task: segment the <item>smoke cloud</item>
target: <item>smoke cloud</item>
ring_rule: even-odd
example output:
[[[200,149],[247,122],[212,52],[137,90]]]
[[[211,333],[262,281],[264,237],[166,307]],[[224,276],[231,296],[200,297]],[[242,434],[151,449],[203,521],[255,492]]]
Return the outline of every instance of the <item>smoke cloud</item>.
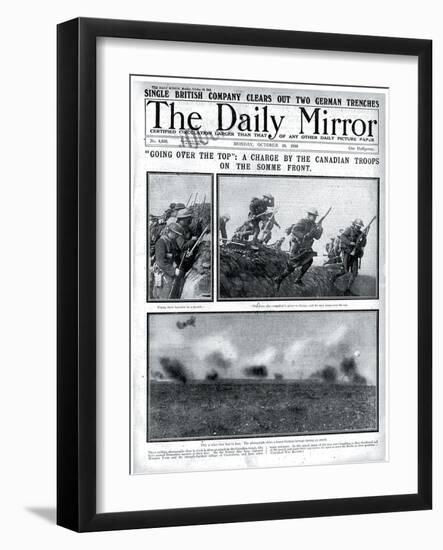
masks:
[[[264,378],[268,377],[268,368],[264,365],[250,365],[252,366],[248,366],[243,369],[244,374],[249,377]]]
[[[207,362],[215,367],[220,368],[224,370],[228,369],[232,365],[232,361],[228,358],[220,351],[216,350],[208,354],[205,358]]]
[[[236,326],[211,329],[205,334],[203,323],[196,321],[197,328],[181,330],[173,320],[173,329],[169,320],[160,322],[150,343],[150,358],[162,366],[158,370],[165,378],[182,381],[207,379],[270,378],[277,380],[315,379],[324,382],[364,384],[372,384],[376,382],[374,359],[371,354],[371,348],[362,336],[362,331],[357,325],[340,322],[332,325],[332,330],[326,331],[322,327],[318,331],[301,328],[295,333],[291,325],[281,326],[282,331],[288,329],[288,340],[270,339],[275,326],[270,328],[270,338],[262,334],[255,336],[251,327]],[[152,371],[151,377],[161,380],[160,376]],[[187,321],[186,317],[181,317],[183,324]],[[242,327],[246,335],[243,339]]]
[[[341,362],[340,365],[341,371],[342,371],[344,375],[348,376],[350,378],[354,377],[353,376],[357,371],[357,366],[356,361],[354,356],[350,356],[348,357],[344,357]]]
[[[180,360],[167,357],[161,357],[159,360],[162,367],[167,376],[172,379],[177,380],[185,384],[189,378],[189,374],[185,366]]]
[[[312,374],[311,374],[310,378],[318,378],[327,383],[334,383],[337,381],[338,373],[337,369],[332,366],[328,365],[324,367],[324,368],[317,371]]]
[[[353,375],[352,382],[355,384],[363,385],[367,385],[367,381],[366,377],[363,376],[358,373],[356,373]]]
[[[278,352],[276,348],[272,347],[269,347],[255,354],[251,359],[251,364],[271,364],[275,362],[278,356]]]

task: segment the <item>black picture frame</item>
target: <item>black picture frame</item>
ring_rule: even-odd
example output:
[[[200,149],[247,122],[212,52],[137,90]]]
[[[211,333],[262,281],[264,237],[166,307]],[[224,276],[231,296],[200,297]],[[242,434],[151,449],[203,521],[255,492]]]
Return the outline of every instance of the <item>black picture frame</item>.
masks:
[[[57,94],[57,173],[58,187],[57,210],[57,267],[58,271],[57,308],[57,424],[57,524],[77,531],[92,531],[326,516],[430,509],[432,505],[432,220],[432,42],[428,40],[271,30],[100,19],[78,18],[58,25]],[[417,493],[383,496],[234,505],[111,513],[96,513],[96,500],[96,263],[96,41],[97,37],[106,37],[286,48],[415,56],[418,61],[418,282],[418,450]]]

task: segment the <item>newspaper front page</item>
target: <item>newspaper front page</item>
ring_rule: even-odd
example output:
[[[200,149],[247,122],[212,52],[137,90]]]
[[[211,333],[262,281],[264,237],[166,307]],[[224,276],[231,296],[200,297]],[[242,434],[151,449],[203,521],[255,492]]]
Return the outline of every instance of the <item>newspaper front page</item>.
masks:
[[[386,461],[387,455],[385,320],[387,257],[385,249],[387,90],[325,85],[236,81],[130,75],[131,296],[131,473],[140,474]]]

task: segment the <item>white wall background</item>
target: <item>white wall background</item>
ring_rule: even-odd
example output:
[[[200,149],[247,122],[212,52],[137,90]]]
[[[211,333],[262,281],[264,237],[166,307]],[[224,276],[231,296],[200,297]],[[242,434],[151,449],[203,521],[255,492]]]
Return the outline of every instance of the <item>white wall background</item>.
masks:
[[[133,546],[157,548],[224,548],[284,546],[306,548],[347,549],[357,547],[362,550],[393,545],[404,550],[421,546],[432,549],[441,547],[443,512],[443,488],[438,466],[443,463],[441,422],[443,411],[439,398],[441,387],[441,336],[434,346],[435,392],[435,498],[434,511],[199,527],[191,527],[80,535],[55,527],[55,245],[55,113],[56,23],[78,16],[83,16],[293,29],[298,30],[427,38],[434,39],[434,129],[442,122],[443,67],[443,35],[440,3],[432,0],[393,2],[382,0],[361,3],[347,0],[300,2],[275,0],[271,3],[229,0],[219,3],[195,0],[184,1],[174,0],[157,5],[153,2],[102,0],[52,1],[6,3],[2,10],[1,52],[0,119],[1,160],[0,241],[1,245],[0,294],[0,442],[0,544],[7,549],[34,547],[57,548],[95,548],[99,543],[109,549]],[[443,173],[438,153],[443,147],[442,138],[435,132],[434,211],[436,219],[443,205],[441,182]],[[443,225],[441,219],[435,221],[435,282],[442,277],[442,261],[438,254]],[[435,284],[435,338],[442,331],[441,290]]]

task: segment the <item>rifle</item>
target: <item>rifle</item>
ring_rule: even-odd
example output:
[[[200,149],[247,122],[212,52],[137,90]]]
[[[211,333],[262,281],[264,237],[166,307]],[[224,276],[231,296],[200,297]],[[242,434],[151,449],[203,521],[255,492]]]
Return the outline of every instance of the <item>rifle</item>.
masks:
[[[179,269],[179,274],[175,278],[170,291],[169,295],[169,299],[180,298],[182,290],[182,283],[186,272],[184,267],[185,263],[193,254],[196,249],[200,244],[204,236],[209,229],[209,225],[207,225],[202,232],[199,237],[196,241],[191,249],[183,253],[178,269]]]
[[[367,236],[370,229],[371,224],[373,223],[376,218],[376,216],[374,216],[364,229],[361,234],[359,238],[358,238],[352,251],[351,251],[350,255],[354,256],[358,251],[359,246],[363,239],[363,237]]]
[[[327,211],[322,218],[320,218],[319,222],[317,222],[316,226],[321,226],[325,218],[328,216],[332,209],[332,205]]]
[[[313,237],[319,226],[320,228],[325,218],[328,216],[332,209],[332,205],[327,211],[320,219],[315,225],[315,226],[308,234],[304,236],[303,240],[308,240]]]
[[[206,203],[206,195],[205,193],[203,200],[203,202],[198,205],[198,216],[200,219],[203,214],[204,208],[204,207]]]
[[[252,216],[248,217],[248,221],[254,221],[258,219],[260,219],[264,216],[270,212],[268,212],[266,211],[259,214]]]
[[[209,225],[207,225],[203,230],[202,232],[191,249],[185,252],[185,256],[189,257],[192,256],[192,255],[194,251],[202,241],[204,236],[209,229]]]

